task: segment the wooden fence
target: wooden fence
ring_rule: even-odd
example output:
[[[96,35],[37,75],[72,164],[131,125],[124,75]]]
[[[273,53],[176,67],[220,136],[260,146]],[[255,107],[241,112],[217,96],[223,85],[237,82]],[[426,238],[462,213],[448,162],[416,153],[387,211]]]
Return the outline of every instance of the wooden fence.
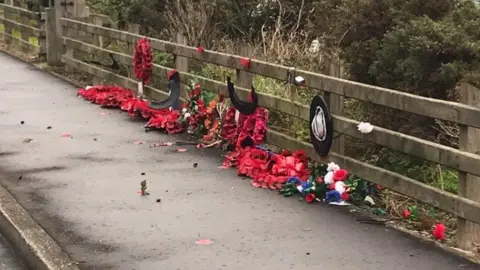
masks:
[[[3,37],[4,42],[8,45],[13,45],[25,52],[37,56],[41,59],[45,58],[46,54],[46,44],[45,21],[45,13],[32,11],[21,7],[14,6],[12,1],[7,0],[4,4],[0,4],[0,37]]]
[[[335,139],[333,151],[325,158],[318,157],[311,144],[290,137],[277,131],[269,130],[267,134],[268,143],[290,150],[301,149],[305,150],[309,157],[321,163],[334,162],[345,168],[351,173],[392,190],[439,208],[458,217],[457,236],[458,247],[469,250],[473,242],[480,242],[480,192],[479,188],[480,166],[480,131],[480,91],[469,84],[461,83],[461,103],[450,102],[417,96],[399,91],[363,84],[317,73],[295,69],[295,75],[304,77],[306,86],[324,92],[332,112],[335,132],[340,134],[357,138],[452,168],[459,171],[459,194],[455,195],[393,172],[347,157],[338,142],[341,138]],[[75,52],[81,52],[98,57],[112,57],[121,65],[132,67],[132,55],[106,49],[102,44],[104,39],[121,41],[131,46],[144,36],[108,27],[103,23],[90,23],[83,19],[75,19],[62,16],[57,8],[47,8],[46,12],[48,48],[47,58],[50,65],[63,64],[69,68],[88,73],[109,83],[117,84],[130,89],[137,89],[137,81],[130,76],[123,76],[75,57]],[[460,138],[459,149],[453,148],[376,126],[370,134],[362,134],[357,129],[358,121],[342,116],[344,97],[355,99],[432,118],[458,123],[460,127]],[[150,38],[153,50],[174,54],[176,61],[176,69],[180,72],[182,84],[187,84],[192,80],[199,82],[204,89],[228,96],[226,83],[194,75],[188,72],[188,60],[194,60],[217,65],[237,70],[237,90],[240,97],[246,99],[253,74],[284,81],[293,68],[256,60],[252,60],[248,69],[241,65],[241,58],[251,56],[244,50],[244,55],[234,55],[206,50],[202,53],[198,53],[195,47],[187,46],[183,36],[179,35],[176,43]],[[263,107],[309,121],[309,104],[303,104],[294,99],[282,98],[259,92],[259,105]],[[167,96],[166,89],[158,89],[148,86],[144,90],[144,94],[154,99],[162,99]],[[154,75],[165,78],[170,68],[154,64]],[[89,40],[85,36],[94,37]]]

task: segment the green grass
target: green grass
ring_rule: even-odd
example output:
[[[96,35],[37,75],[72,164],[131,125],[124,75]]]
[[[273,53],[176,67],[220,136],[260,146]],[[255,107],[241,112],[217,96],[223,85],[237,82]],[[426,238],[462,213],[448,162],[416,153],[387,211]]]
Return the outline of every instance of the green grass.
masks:
[[[33,45],[39,46],[38,37],[34,36],[29,36],[29,43]],[[16,29],[12,29],[12,36],[18,39],[22,39],[21,33],[20,31]],[[2,24],[0,24],[0,32],[3,33],[5,32],[5,26]]]

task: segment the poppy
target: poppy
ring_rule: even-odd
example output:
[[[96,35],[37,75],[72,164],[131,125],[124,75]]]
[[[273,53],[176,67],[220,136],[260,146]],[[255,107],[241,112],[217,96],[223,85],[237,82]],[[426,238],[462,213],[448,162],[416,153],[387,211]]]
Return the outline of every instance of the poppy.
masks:
[[[345,180],[348,175],[348,172],[347,171],[343,169],[340,169],[335,171],[333,177],[334,181],[341,181]]]
[[[402,217],[405,219],[407,219],[411,216],[411,212],[410,211],[406,209],[406,211],[405,209],[402,213]]]
[[[440,224],[436,224],[434,228],[432,233],[435,239],[438,240],[444,240],[445,238],[445,232],[446,228],[444,224],[442,223],[438,223]]]
[[[315,201],[316,197],[315,194],[311,193],[310,193],[306,195],[305,199],[307,203],[313,203],[311,202]]]

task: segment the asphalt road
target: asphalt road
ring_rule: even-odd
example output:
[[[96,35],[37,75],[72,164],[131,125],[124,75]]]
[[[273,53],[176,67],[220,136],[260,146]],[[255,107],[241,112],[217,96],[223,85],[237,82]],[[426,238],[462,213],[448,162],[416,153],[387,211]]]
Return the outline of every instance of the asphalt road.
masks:
[[[373,270],[377,269],[422,270],[480,269],[460,259],[398,232],[379,226],[356,223],[353,215],[343,208],[304,204],[295,199],[286,199],[273,192],[251,187],[248,181],[237,177],[234,170],[219,169],[221,158],[216,151],[203,151],[192,148],[186,153],[173,153],[171,148],[149,148],[149,144],[161,141],[176,141],[175,137],[160,134],[155,132],[145,133],[141,127],[144,122],[135,120],[115,109],[104,115],[105,110],[76,97],[76,89],[60,80],[4,55],[0,54],[0,174],[3,178],[2,182],[34,217],[65,249],[85,269],[151,270],[202,269],[262,270],[271,269],[312,269]],[[144,197],[137,195],[140,181],[147,179],[150,196]],[[196,240],[209,239],[214,242],[210,245],[196,245]],[[61,133],[70,133],[72,138],[61,137]],[[146,144],[133,144],[142,139]]]
[[[22,262],[15,255],[12,251],[7,244],[5,239],[0,235],[0,269],[3,270],[24,270],[25,268]]]

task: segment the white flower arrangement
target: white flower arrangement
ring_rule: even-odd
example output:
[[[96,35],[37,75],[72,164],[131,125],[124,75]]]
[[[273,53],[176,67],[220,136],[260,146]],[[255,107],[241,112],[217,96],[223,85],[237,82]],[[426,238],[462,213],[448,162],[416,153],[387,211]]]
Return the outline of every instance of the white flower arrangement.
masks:
[[[358,127],[358,129],[361,133],[365,134],[369,133],[373,131],[373,125],[369,124],[371,123],[364,122],[360,122],[357,127]]]

